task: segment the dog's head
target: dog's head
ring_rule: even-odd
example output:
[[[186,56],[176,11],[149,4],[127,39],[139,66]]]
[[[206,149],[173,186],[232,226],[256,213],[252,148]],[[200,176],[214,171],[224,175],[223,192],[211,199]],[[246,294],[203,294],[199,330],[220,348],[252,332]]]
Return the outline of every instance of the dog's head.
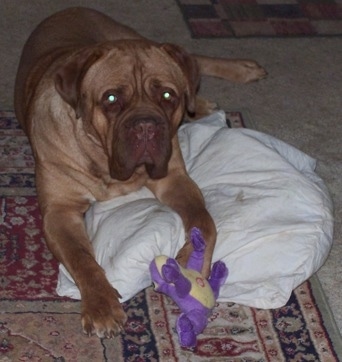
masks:
[[[149,176],[154,179],[166,176],[172,151],[172,138],[176,136],[177,129],[185,111],[194,112],[195,104],[195,96],[199,82],[199,71],[195,60],[180,47],[169,44],[155,44],[147,41],[135,40],[126,40],[91,48],[87,48],[72,56],[58,71],[55,78],[56,88],[64,101],[74,108],[76,118],[82,118],[87,134],[101,143],[108,158],[110,174],[112,178],[124,181],[130,178],[138,166],[144,165]]]

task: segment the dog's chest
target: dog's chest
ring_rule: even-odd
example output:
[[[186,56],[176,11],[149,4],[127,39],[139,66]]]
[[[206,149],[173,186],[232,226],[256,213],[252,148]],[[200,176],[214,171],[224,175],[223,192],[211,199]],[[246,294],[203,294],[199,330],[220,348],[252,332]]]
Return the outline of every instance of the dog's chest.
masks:
[[[102,175],[100,178],[96,176],[96,181],[93,185],[91,195],[92,193],[92,201],[104,201],[112,199],[116,197],[128,194],[137,191],[147,184],[146,183],[148,178],[147,173],[142,169],[144,168],[139,168],[132,176],[129,180],[125,181],[120,181],[113,179],[109,175]]]

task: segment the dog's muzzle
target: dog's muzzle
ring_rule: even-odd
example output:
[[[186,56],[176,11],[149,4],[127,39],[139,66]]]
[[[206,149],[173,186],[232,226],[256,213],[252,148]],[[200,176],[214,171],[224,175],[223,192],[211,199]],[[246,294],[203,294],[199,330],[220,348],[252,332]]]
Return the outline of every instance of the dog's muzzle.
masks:
[[[130,178],[137,167],[144,165],[149,176],[153,179],[161,178],[166,176],[168,168],[168,163],[171,156],[171,139],[169,122],[161,116],[144,116],[134,116],[122,123],[117,140],[113,142],[113,159],[110,167],[111,177],[124,181]]]

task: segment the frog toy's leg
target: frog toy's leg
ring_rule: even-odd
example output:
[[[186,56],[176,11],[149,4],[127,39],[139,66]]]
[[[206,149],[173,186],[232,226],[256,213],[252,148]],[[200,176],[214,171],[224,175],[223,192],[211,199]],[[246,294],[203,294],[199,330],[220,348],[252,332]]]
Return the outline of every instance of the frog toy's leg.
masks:
[[[206,326],[208,321],[206,312],[202,310],[197,310],[195,309],[187,313],[182,313],[179,317],[176,324],[176,328],[181,346],[186,347],[195,347],[197,342],[197,335],[203,331]]]
[[[195,270],[199,272],[201,272],[204,260],[204,252],[206,245],[201,232],[199,229],[194,227],[191,231],[191,241],[193,246],[193,250],[190,256],[186,267],[189,269]]]
[[[176,261],[172,259],[168,259],[166,264],[162,266],[162,275],[165,281],[174,288],[176,295],[173,293],[173,298],[177,304],[178,298],[185,298],[189,293],[191,289],[191,282],[184,276],[181,274],[180,267]]]
[[[225,264],[225,263],[221,261],[216,261],[213,265],[211,273],[209,278],[208,281],[213,291],[216,300],[218,298],[219,294],[220,288],[225,282],[228,276],[228,269]]]
[[[176,328],[179,340],[180,345],[183,347],[193,347],[195,346],[197,341],[196,334],[195,334],[193,326],[190,320],[186,315],[185,313],[182,313],[179,317],[176,324]]]

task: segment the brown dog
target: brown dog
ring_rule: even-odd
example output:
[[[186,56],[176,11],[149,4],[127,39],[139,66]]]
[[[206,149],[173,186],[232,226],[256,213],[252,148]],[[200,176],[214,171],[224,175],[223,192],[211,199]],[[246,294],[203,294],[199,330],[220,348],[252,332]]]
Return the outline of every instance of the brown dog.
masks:
[[[146,185],[159,200],[174,209],[182,218],[186,231],[197,225],[202,231],[207,244],[203,274],[208,277],[216,235],[215,225],[205,207],[201,192],[186,172],[179,146],[176,132],[185,112],[196,113],[196,94],[201,74],[221,77],[232,81],[247,82],[263,78],[266,72],[253,61],[239,60],[224,60],[190,55],[176,45],[155,43],[142,37],[134,31],[93,10],[81,8],[72,8],[55,14],[40,24],[29,38],[24,48],[16,79],[15,106],[17,117],[29,137],[36,161],[36,183],[47,244],[54,255],[67,269],[75,280],[82,297],[82,323],[85,333],[108,337],[116,335],[125,323],[126,317],[118,298],[119,294],[108,282],[103,271],[94,258],[91,244],[85,230],[83,218],[91,203],[108,199],[134,191]],[[189,243],[185,243],[178,256],[180,263],[185,263],[191,250]]]

